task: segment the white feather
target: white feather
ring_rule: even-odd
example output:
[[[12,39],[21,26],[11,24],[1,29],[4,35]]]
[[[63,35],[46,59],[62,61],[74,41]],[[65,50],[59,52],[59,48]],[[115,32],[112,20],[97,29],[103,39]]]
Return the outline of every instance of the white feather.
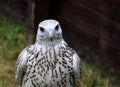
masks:
[[[81,73],[82,75],[81,71],[82,73],[81,68],[81,62],[79,57],[77,53],[75,52],[73,56],[73,62],[74,76],[74,81],[75,79],[74,83],[75,81],[75,86],[77,87],[81,84],[79,84],[82,76]]]

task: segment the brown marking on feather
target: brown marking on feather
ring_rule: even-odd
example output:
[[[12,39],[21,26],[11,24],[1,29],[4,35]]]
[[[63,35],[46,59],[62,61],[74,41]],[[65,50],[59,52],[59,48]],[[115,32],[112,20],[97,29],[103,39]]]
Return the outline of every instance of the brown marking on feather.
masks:
[[[24,82],[24,85],[28,80],[28,78],[26,78]]]

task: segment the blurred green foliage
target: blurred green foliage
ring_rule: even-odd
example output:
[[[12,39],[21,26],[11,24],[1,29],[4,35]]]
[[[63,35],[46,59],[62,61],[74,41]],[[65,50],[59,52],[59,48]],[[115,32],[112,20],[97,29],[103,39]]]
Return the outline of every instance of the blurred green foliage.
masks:
[[[17,57],[19,53],[25,46],[27,42],[26,41],[26,34],[25,32],[26,30],[24,25],[16,25],[12,23],[8,22],[8,20],[4,18],[4,17],[0,15],[0,87],[20,87],[16,84],[15,79],[14,73],[15,69],[15,64]]]

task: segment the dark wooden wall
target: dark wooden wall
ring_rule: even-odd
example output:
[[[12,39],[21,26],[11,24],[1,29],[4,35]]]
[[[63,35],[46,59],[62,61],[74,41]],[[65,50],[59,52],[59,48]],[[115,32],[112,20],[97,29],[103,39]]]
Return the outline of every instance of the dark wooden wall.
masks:
[[[118,0],[25,0],[27,1],[22,0],[18,0],[19,2],[20,3],[17,2],[14,0],[1,0],[4,1],[14,1],[16,2],[12,2],[13,3],[18,3],[17,9],[18,7],[22,13],[21,16],[24,18],[21,20],[25,20],[27,17],[27,21],[29,26],[28,31],[29,33],[28,38],[30,41],[27,42],[31,43],[31,39],[32,37],[32,42],[35,37],[35,35],[37,28],[38,23],[43,20],[47,18],[52,18],[56,19],[60,22],[63,29],[63,34],[65,39],[70,45],[71,46],[79,52],[82,57],[83,58],[89,60],[90,63],[92,63],[96,64],[101,67],[106,74],[107,75],[109,75],[112,80],[120,81],[120,31],[120,1]],[[7,5],[13,8],[12,11],[16,9],[15,8],[14,5]],[[25,15],[28,13],[28,16]],[[15,11],[16,12],[19,10]]]
[[[60,0],[60,1],[57,6],[58,6],[56,10],[55,11],[56,18],[63,24],[63,29],[65,38],[69,43],[72,46],[76,49],[81,52],[82,55],[89,56],[89,60],[93,60],[95,64],[96,63],[99,64],[105,71],[105,72],[111,76],[111,79],[114,79],[114,77],[116,74],[119,79],[120,73],[120,30],[120,5],[120,1],[116,0],[90,0],[92,1],[86,0]]]
[[[0,0],[0,13],[3,13],[9,20],[14,22],[15,20],[15,22],[20,23],[24,21],[24,23],[27,19],[27,12],[28,4],[26,0]]]

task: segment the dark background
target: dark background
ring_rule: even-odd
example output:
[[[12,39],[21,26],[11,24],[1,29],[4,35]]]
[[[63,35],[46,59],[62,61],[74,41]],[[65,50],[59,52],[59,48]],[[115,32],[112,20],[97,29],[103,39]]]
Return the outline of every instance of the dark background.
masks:
[[[63,29],[63,32],[64,38],[69,44],[72,47],[80,54],[81,58],[87,60],[90,65],[96,65],[101,69],[104,74],[105,75],[109,76],[112,81],[116,83],[116,82],[119,83],[120,81],[120,30],[120,1],[118,0],[0,0],[0,12],[7,16],[6,17],[6,18],[11,21],[17,23],[22,23],[27,25],[28,27],[27,31],[28,33],[28,42],[29,44],[34,42],[36,32],[38,23],[43,20],[47,18],[51,18],[55,19],[59,21]]]

